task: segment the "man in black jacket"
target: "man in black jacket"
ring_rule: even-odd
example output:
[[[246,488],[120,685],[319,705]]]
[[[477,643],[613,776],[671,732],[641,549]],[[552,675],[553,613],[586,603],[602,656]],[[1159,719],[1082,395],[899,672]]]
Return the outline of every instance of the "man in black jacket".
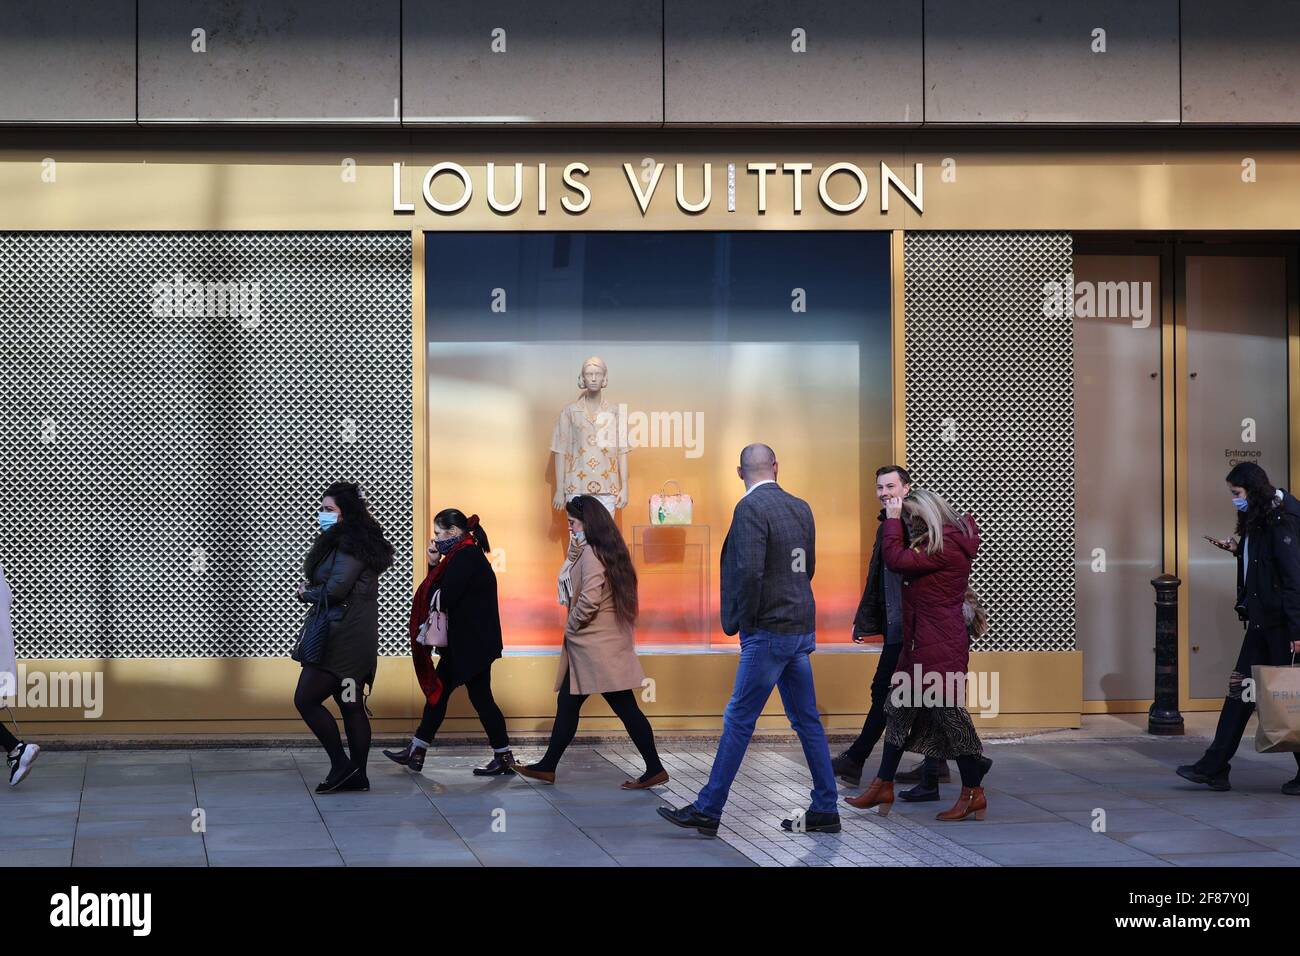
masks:
[[[743,759],[758,718],[774,687],[779,691],[784,709],[801,743],[813,780],[810,808],[799,817],[782,821],[782,829],[806,832],[840,832],[841,825],[837,807],[837,790],[827,742],[817,707],[810,657],[815,648],[815,605],[811,584],[815,568],[815,529],[812,511],[806,502],[786,492],[776,482],[778,464],[771,447],[755,443],[744,448],[737,471],[747,490],[736,506],[721,556],[721,612],[724,634],[740,636],[741,653],[732,697],[724,713],[723,730],[708,782],[691,805],[679,809],[657,808],[660,815],[675,825],[715,836],[729,791]]]
[[[867,635],[884,634],[884,641],[871,687],[871,704],[860,735],[850,747],[835,758],[833,764],[837,776],[849,784],[859,785],[865,763],[885,729],[884,705],[890,690],[902,646],[902,586],[900,577],[885,566],[881,556],[881,533],[884,517],[883,508],[878,516],[879,525],[875,537],[866,585],[853,624],[853,640],[861,644]],[[940,796],[938,784],[951,778],[947,762],[926,757],[922,763],[910,771],[898,774],[896,779],[905,782],[918,782],[918,786],[899,794],[903,799],[915,802],[938,800]],[[876,470],[876,493],[882,503],[893,497],[905,498],[911,491],[911,477],[905,468],[891,463]],[[904,522],[905,544],[907,530]]]
[[[1255,706],[1253,693],[1245,693],[1254,665],[1286,666],[1300,647],[1300,504],[1294,496],[1271,485],[1264,470],[1252,462],[1237,464],[1226,477],[1239,516],[1236,538],[1213,543],[1237,556],[1237,611],[1246,628],[1241,648],[1211,745],[1197,763],[1176,768],[1179,776],[1219,791],[1229,790],[1230,761],[1238,747]],[[1300,795],[1300,773],[1281,788],[1286,795]],[[1293,757],[1300,765],[1300,752]]]

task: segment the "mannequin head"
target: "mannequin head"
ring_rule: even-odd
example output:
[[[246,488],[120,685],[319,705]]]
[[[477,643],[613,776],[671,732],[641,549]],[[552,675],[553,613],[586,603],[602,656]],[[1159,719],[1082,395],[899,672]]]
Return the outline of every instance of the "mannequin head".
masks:
[[[579,373],[578,384],[579,388],[589,395],[597,395],[608,385],[608,375],[606,363],[598,356],[591,356],[585,360]]]

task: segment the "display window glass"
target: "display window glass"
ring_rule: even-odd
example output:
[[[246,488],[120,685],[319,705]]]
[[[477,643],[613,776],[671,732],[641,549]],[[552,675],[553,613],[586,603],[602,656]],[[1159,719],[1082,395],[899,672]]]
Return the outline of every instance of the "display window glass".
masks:
[[[733,509],[745,488],[736,471],[740,450],[757,441],[775,449],[781,486],[810,503],[817,523],[814,586],[819,643],[848,643],[878,522],[874,471],[891,459],[890,264],[888,233],[846,232],[497,233],[427,233],[425,242],[429,514],[451,506],[479,516],[493,547],[505,643],[515,652],[559,648],[565,617],[555,582],[569,543],[563,501],[575,492],[604,496],[631,551],[639,585],[638,647],[655,652],[734,648],[737,639],[723,635],[718,615],[718,564]]]

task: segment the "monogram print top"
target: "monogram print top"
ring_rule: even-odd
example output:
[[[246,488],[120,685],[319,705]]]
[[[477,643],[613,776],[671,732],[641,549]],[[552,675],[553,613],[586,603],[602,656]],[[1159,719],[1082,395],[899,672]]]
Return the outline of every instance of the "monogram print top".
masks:
[[[563,490],[566,495],[589,494],[617,494],[620,490],[619,457],[629,450],[619,409],[602,398],[598,412],[589,416],[585,401],[581,398],[561,410],[553,434],[550,451],[563,455]]]

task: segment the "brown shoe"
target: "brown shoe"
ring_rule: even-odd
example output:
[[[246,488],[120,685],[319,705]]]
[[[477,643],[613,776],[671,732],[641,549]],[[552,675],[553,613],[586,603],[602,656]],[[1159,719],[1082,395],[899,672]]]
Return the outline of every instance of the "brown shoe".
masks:
[[[985,820],[987,805],[983,788],[979,787],[969,788],[963,787],[957,801],[951,809],[936,815],[936,819],[944,821],[956,821],[963,820],[973,814],[976,820]]]
[[[635,790],[646,789],[665,784],[669,781],[669,776],[666,770],[662,770],[649,779],[643,782],[638,780],[627,780],[622,783],[621,788],[625,790]]]
[[[852,807],[864,810],[877,806],[879,815],[884,816],[890,812],[894,801],[893,782],[874,778],[866,790],[856,797],[845,798],[845,802]]]
[[[555,784],[556,773],[544,771],[534,769],[532,765],[523,765],[516,762],[513,767],[515,773],[531,779],[536,779],[548,784]]]

